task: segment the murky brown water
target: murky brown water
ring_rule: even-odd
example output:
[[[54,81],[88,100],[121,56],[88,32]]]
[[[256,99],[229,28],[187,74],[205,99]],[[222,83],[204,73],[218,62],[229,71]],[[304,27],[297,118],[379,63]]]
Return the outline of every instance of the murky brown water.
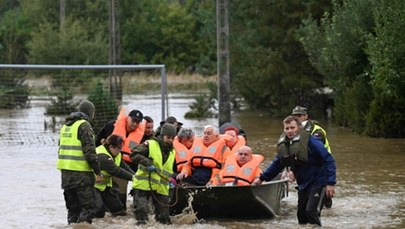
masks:
[[[56,167],[58,134],[44,129],[44,122],[50,119],[43,115],[46,101],[32,101],[32,108],[25,110],[0,111],[0,143],[3,147],[2,160],[0,160],[0,178],[2,182],[0,186],[0,220],[2,228],[136,228],[133,214],[124,217],[97,219],[91,227],[81,226],[72,227],[66,225],[66,212],[60,182],[60,174]],[[322,221],[325,228],[405,228],[405,139],[377,139],[354,135],[349,131],[326,123],[322,123],[327,131],[333,154],[337,162],[338,176],[337,192],[332,209],[322,211]],[[256,112],[245,112],[232,115],[247,132],[248,142],[257,152],[266,156],[265,167],[274,158],[277,139],[282,129],[281,121],[269,118]],[[152,222],[148,228],[313,228],[309,226],[298,226],[295,214],[297,197],[292,184],[288,197],[282,200],[282,207],[279,218],[264,220],[207,220],[207,224],[163,226]],[[174,96],[169,101],[169,114],[177,117],[183,122],[185,127],[191,127],[200,135],[204,125],[218,122],[215,118],[202,121],[188,120],[181,118],[188,109],[188,105],[193,99]],[[153,117],[156,122],[160,122],[160,100],[156,97],[148,97],[130,96],[123,99],[128,102],[128,110],[136,108]]]

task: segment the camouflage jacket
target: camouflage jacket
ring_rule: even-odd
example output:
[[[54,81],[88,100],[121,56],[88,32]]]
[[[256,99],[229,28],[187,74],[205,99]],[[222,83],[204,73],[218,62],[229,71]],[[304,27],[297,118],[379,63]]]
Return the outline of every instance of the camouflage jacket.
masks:
[[[84,155],[91,168],[93,169],[94,173],[90,172],[84,172],[74,171],[62,170],[62,188],[65,189],[81,187],[81,186],[94,185],[95,181],[95,174],[100,175],[100,166],[99,162],[98,157],[95,151],[95,139],[94,132],[90,123],[91,122],[85,122],[80,125],[78,131],[78,138],[81,142]],[[87,116],[83,113],[79,112],[74,112],[66,118],[65,125],[70,126],[75,122],[82,119],[89,121]]]

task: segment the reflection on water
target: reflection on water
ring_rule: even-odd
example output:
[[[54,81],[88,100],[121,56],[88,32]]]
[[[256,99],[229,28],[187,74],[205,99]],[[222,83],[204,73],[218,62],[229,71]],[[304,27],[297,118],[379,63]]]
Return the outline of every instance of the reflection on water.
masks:
[[[22,110],[0,111],[0,143],[3,147],[2,159],[0,163],[0,176],[2,183],[0,187],[0,200],[1,206],[0,219],[3,228],[73,228],[66,225],[66,212],[60,182],[60,175],[56,168],[58,134],[44,129],[44,123],[49,117],[44,117],[45,101],[33,101],[30,109]],[[377,139],[355,135],[345,129],[326,123],[320,123],[325,127],[337,165],[338,183],[332,209],[322,211],[322,221],[325,228],[405,228],[405,139]],[[233,113],[233,117],[245,130],[248,137],[248,144],[252,146],[256,152],[265,155],[266,159],[263,167],[267,166],[275,156],[277,139],[282,130],[281,120],[268,118],[265,113],[251,112]],[[298,226],[295,215],[297,198],[294,185],[290,185],[289,196],[282,201],[282,207],[279,217],[266,220],[207,220],[207,224],[162,226],[152,222],[149,228],[313,228],[308,226]],[[177,96],[169,98],[169,114],[177,117],[187,127],[191,127],[200,135],[205,124],[217,124],[217,119],[201,120],[185,120],[183,116],[193,99]],[[128,110],[138,108],[145,114],[150,114],[157,124],[160,120],[160,98],[156,97],[129,96],[124,98]],[[131,212],[128,216],[113,218],[109,217],[95,220],[93,227],[81,227],[85,228],[134,228],[135,221]]]

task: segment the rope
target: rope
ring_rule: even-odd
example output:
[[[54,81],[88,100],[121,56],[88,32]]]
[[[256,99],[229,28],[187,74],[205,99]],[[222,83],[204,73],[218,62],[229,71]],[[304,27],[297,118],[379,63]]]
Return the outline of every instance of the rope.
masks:
[[[178,190],[180,186],[181,185],[175,185],[175,199],[174,203],[170,204],[166,204],[161,202],[155,195],[153,189],[152,191],[151,177],[151,173],[153,172],[149,172],[149,186],[152,197],[159,205],[165,207],[170,207],[168,208],[175,206],[178,202],[179,198],[178,197]],[[160,174],[159,173],[155,173],[158,175],[163,179],[169,182],[170,184],[170,180],[167,179]]]

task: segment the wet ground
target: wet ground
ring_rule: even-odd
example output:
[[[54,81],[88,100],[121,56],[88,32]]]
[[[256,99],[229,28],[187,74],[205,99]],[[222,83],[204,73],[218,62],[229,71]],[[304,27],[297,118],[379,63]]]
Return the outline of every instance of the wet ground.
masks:
[[[103,219],[96,219],[91,226],[86,225],[66,226],[66,212],[60,182],[60,174],[56,167],[58,134],[45,127],[44,123],[49,121],[49,117],[44,116],[46,100],[33,100],[31,109],[19,110],[0,110],[0,145],[4,148],[0,162],[0,177],[2,184],[0,188],[0,216],[1,228],[135,228],[135,221],[131,212],[126,216],[113,218],[109,216]],[[338,180],[333,207],[322,211],[322,221],[324,228],[405,228],[405,139],[382,139],[370,138],[352,134],[350,131],[330,124],[321,122],[327,131],[333,154],[337,162]],[[263,220],[206,220],[205,224],[163,226],[151,221],[147,228],[299,228],[313,228],[309,226],[298,226],[295,215],[297,196],[291,184],[289,196],[282,200],[282,207],[279,217]],[[282,129],[280,120],[268,118],[265,114],[243,112],[233,114],[233,118],[246,130],[249,144],[259,153],[266,157],[263,167],[267,166],[274,156],[277,139]],[[191,127],[200,135],[205,124],[217,124],[216,118],[200,121],[182,119],[193,99],[180,96],[172,96],[169,100],[169,115],[173,115],[183,122],[185,127]],[[157,124],[160,120],[160,97],[147,97],[131,96],[123,98],[128,109],[138,109],[154,118]]]

